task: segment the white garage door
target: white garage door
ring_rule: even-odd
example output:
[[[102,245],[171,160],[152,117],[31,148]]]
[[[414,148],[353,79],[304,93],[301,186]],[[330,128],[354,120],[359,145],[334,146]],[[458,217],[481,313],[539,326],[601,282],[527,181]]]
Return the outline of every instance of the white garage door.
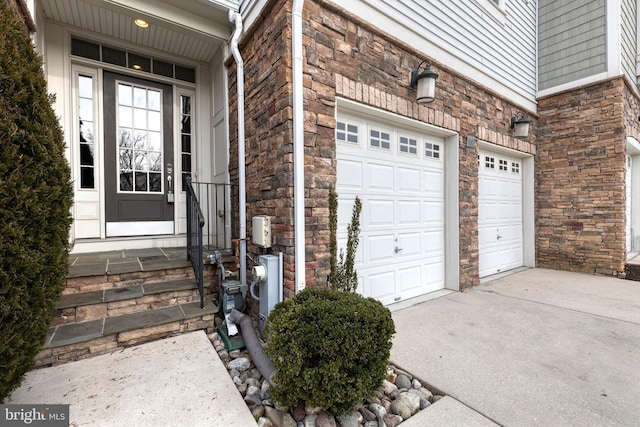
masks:
[[[338,247],[346,247],[347,226],[351,219],[352,206],[356,196],[360,197],[362,204],[360,243],[355,267],[360,281],[359,292],[366,296],[375,298],[386,304],[420,295],[443,288],[445,267],[444,194],[444,141],[440,138],[423,135],[401,128],[380,124],[370,120],[342,116],[338,118],[336,137],[337,141],[337,191],[339,199],[338,226]]]
[[[632,193],[633,195],[632,186],[632,157],[627,155],[626,158],[626,176],[625,180],[626,186],[626,211],[625,209],[626,217],[626,253],[632,252],[633,248],[632,229]]]
[[[479,276],[483,277],[523,266],[523,252],[522,167],[520,159],[496,153],[480,150],[479,162]]]

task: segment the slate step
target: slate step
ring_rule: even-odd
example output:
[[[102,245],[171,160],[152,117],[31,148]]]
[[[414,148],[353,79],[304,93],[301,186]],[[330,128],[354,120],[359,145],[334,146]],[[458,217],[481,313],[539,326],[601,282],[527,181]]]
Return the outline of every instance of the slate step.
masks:
[[[94,339],[136,330],[144,329],[214,314],[218,312],[218,307],[211,301],[205,301],[205,307],[200,309],[200,302],[196,301],[157,309],[92,320],[84,322],[64,324],[50,328],[43,349],[65,346],[89,341]],[[213,319],[210,326],[213,327]]]
[[[64,324],[90,321],[104,317],[110,317],[153,309],[181,303],[186,303],[200,300],[196,279],[191,278],[172,280],[120,287],[101,290],[67,294],[62,295],[56,303],[56,313],[51,326],[58,326]],[[211,292],[210,283],[208,280],[205,284],[205,299]]]
[[[167,260],[166,258],[157,256],[152,257],[126,258],[119,262],[115,262],[107,258],[103,260],[95,259],[89,259],[82,261],[78,261],[69,267],[68,278],[88,277],[92,276],[111,275],[115,275],[140,272],[143,271],[147,272],[174,269],[191,268],[190,262],[184,259]]]
[[[113,302],[133,298],[173,291],[197,289],[197,281],[193,278],[185,278],[187,279],[174,280],[130,286],[93,291],[62,295],[56,303],[54,308],[61,309],[103,303]]]
[[[205,263],[204,291],[205,305],[201,310],[198,288],[191,264],[184,259],[185,251],[180,249],[143,249],[77,255],[70,258],[66,287],[55,306],[56,314],[50,327],[45,344],[35,359],[36,367],[50,366],[115,351],[134,345],[197,330],[204,330],[209,333],[214,331],[214,318],[219,309],[213,301],[218,271],[213,265]]]

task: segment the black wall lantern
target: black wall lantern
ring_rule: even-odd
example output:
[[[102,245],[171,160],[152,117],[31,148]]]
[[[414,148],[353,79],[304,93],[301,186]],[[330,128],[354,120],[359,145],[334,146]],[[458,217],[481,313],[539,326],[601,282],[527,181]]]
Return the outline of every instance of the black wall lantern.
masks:
[[[411,77],[410,84],[412,89],[417,89],[417,103],[421,104],[433,102],[435,98],[435,82],[438,77],[438,74],[432,71],[430,67],[432,62],[422,61],[415,70],[411,70]],[[420,66],[426,63],[425,69],[420,74],[419,72]]]
[[[510,126],[511,129],[514,129],[514,137],[518,139],[528,139],[530,121],[524,113],[519,113],[519,118],[515,115],[511,117]]]

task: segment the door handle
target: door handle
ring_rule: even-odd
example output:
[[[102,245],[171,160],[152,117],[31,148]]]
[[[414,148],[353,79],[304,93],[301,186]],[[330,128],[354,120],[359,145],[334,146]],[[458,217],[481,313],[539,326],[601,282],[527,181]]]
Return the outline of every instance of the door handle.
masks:
[[[397,245],[394,250],[394,251],[396,254],[403,250],[402,248],[398,248]]]
[[[168,203],[174,203],[173,182],[173,168],[172,164],[167,164],[166,170],[167,176],[167,183],[168,187],[167,194],[167,199]]]

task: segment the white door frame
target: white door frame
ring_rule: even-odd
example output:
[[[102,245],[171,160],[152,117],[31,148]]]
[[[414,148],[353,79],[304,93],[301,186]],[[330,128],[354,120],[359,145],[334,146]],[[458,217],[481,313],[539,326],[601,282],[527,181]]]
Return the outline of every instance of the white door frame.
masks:
[[[640,248],[640,237],[639,233],[640,229],[640,185],[631,185],[631,200],[626,202],[631,204],[630,208],[631,212],[630,226],[631,232],[631,253],[637,253]],[[632,137],[626,137],[626,154],[631,157],[631,182],[640,183],[640,142]],[[625,233],[628,229],[628,224],[625,224]],[[625,250],[626,246],[627,235],[625,236]],[[626,157],[625,155],[625,169],[626,167]],[[625,181],[627,176],[625,172]]]
[[[163,59],[193,66],[199,79],[197,85],[153,75],[71,56],[70,41],[72,37],[86,38],[96,43],[127,49],[123,43],[105,36],[89,33],[83,30],[46,21],[47,42],[42,51],[46,58],[46,68],[49,90],[58,95],[54,108],[60,117],[67,145],[65,154],[71,166],[74,180],[78,180],[79,170],[77,166],[78,149],[75,145],[78,137],[77,122],[77,73],[91,75],[94,80],[95,107],[94,114],[96,118],[95,189],[90,191],[74,189],[75,200],[73,210],[74,222],[70,230],[69,240],[73,245],[73,253],[154,247],[167,247],[184,246],[184,216],[180,217],[185,202],[183,193],[179,191],[175,193],[174,231],[160,236],[126,237],[106,238],[104,187],[104,171],[102,164],[104,159],[102,135],[103,99],[102,74],[103,70],[127,74],[149,80],[164,82],[173,86],[174,106],[178,105],[177,100],[181,94],[193,96],[192,102],[195,124],[193,138],[194,176],[207,181],[211,170],[206,158],[202,158],[202,151],[210,147],[203,147],[213,137],[208,137],[211,93],[211,82],[206,71],[206,66],[171,55],[162,55]],[[86,222],[88,227],[98,229],[100,233],[93,233],[94,237],[78,237],[78,219]],[[149,49],[137,47],[136,52],[155,56]],[[177,142],[174,146],[174,158],[179,160],[180,148]],[[179,142],[179,129],[174,123],[174,134]],[[174,177],[178,178],[179,167],[174,167]],[[172,118],[177,121],[179,115],[176,109]],[[51,78],[58,75],[66,78]]]

